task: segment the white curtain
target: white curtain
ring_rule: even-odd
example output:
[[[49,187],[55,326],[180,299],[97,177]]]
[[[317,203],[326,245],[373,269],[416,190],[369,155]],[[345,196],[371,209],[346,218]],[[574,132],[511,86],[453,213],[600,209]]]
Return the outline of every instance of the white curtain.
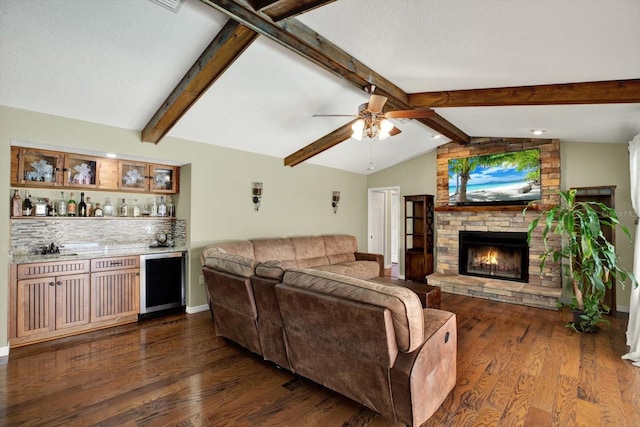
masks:
[[[634,365],[640,367],[640,286],[631,289],[630,307],[629,320],[627,332],[627,344],[630,348],[629,352],[621,357],[624,359],[628,359],[632,361]],[[630,181],[632,205],[637,217],[640,216],[640,133],[629,143],[630,169]],[[640,226],[636,226],[634,253],[633,273],[640,281]]]

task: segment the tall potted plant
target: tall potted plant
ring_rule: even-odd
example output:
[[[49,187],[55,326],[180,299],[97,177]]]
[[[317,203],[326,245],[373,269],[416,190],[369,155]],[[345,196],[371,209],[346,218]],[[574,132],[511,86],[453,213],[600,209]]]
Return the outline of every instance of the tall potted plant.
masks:
[[[637,281],[633,274],[620,265],[620,258],[616,255],[613,243],[608,241],[603,234],[602,226],[619,227],[631,242],[631,235],[627,227],[620,223],[615,210],[601,203],[591,201],[587,202],[575,201],[576,190],[559,192],[561,204],[546,208],[539,212],[537,217],[528,226],[528,241],[530,242],[534,231],[542,220],[543,226],[542,235],[544,250],[540,257],[541,261],[540,270],[542,272],[548,259],[562,264],[566,277],[572,288],[571,302],[565,303],[561,301],[559,305],[568,305],[579,313],[566,325],[578,331],[589,332],[597,330],[597,323],[609,323],[601,314],[610,310],[603,302],[606,289],[611,287],[616,281],[623,286],[628,279],[633,286],[637,286]],[[550,244],[553,235],[560,236],[562,243],[560,247]],[[522,211],[525,215],[528,207]]]

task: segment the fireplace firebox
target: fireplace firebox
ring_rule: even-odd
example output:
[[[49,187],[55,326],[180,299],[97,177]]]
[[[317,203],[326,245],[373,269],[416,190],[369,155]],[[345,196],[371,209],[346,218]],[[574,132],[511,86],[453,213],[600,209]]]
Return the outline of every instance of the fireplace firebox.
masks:
[[[529,249],[526,232],[493,232],[459,231],[459,274],[515,281],[528,283]]]

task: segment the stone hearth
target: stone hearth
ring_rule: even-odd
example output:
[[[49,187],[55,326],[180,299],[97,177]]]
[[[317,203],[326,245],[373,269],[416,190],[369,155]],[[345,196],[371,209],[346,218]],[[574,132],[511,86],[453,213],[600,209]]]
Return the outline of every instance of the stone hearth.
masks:
[[[548,262],[541,275],[539,256],[544,249],[540,229],[535,232],[529,246],[529,283],[521,283],[505,280],[459,275],[458,270],[459,247],[458,242],[459,231],[527,232],[529,222],[536,216],[536,208],[530,208],[525,217],[522,214],[523,206],[448,206],[448,176],[447,165],[449,159],[476,155],[519,150],[530,148],[541,148],[541,183],[542,195],[541,206],[557,204],[559,200],[554,191],[560,189],[560,153],[558,140],[539,139],[489,138],[474,138],[470,145],[464,146],[454,143],[446,144],[438,148],[437,157],[438,170],[437,175],[438,191],[436,200],[436,226],[437,230],[436,251],[436,272],[428,277],[428,284],[441,287],[441,291],[499,301],[555,310],[557,300],[561,294],[562,283],[560,267]]]

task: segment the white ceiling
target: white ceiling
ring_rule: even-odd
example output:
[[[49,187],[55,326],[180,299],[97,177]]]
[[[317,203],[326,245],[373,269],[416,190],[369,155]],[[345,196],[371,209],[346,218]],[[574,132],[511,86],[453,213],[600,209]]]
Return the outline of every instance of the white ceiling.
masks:
[[[339,0],[302,15],[297,18],[409,93],[431,91],[640,78],[640,0],[448,0]],[[228,19],[198,0],[187,0],[177,14],[146,0],[0,0],[0,104],[140,131]],[[313,118],[312,114],[353,114],[369,95],[263,37],[259,37],[174,127],[168,135],[283,158],[346,123],[348,118]],[[544,137],[572,141],[625,144],[640,131],[640,104],[561,106],[444,108],[435,110],[470,136],[531,137],[530,129],[545,128]],[[395,122],[403,133],[378,143],[360,142],[350,139],[306,162],[366,174],[373,153],[374,172],[425,153],[448,140],[433,138],[434,132],[416,121]]]

